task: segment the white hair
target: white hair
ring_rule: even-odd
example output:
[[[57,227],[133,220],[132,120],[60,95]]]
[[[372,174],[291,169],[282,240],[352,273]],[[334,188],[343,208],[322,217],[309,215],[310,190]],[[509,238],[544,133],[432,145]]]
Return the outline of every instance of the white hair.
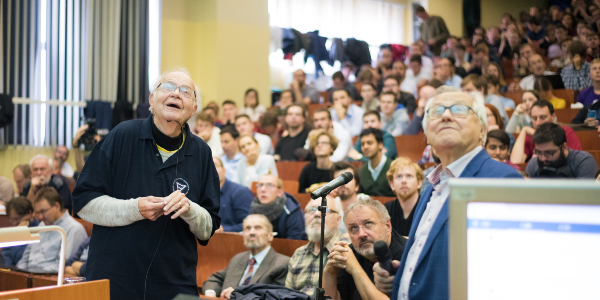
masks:
[[[469,93],[463,92],[455,88],[448,86],[440,86],[436,91],[436,95],[428,100],[425,109],[424,117],[422,122],[423,130],[424,134],[427,135],[427,128],[429,121],[429,114],[427,113],[431,106],[435,98],[442,94],[449,92],[457,92],[462,93],[473,100],[473,104],[471,108],[476,115],[480,124],[484,130],[484,134],[482,138],[482,145],[485,145],[486,140],[487,136],[487,129],[488,125],[487,120],[487,115],[485,109],[485,104],[483,95],[479,92],[473,92]]]
[[[152,86],[151,93],[154,96],[158,87],[164,80],[168,75],[175,72],[179,72],[183,73],[189,77],[190,77],[191,80],[191,76],[189,72],[185,68],[181,67],[177,67],[163,73],[160,75]],[[200,91],[198,86],[192,80],[193,86],[195,93],[195,104],[199,107],[201,106]],[[148,108],[152,114],[153,112],[152,107]]]
[[[382,203],[378,201],[367,195],[359,194],[357,198],[356,202],[352,203],[347,209],[344,215],[344,223],[346,224],[347,215],[354,209],[361,209],[364,207],[369,207],[378,214],[380,221],[384,223],[391,219],[388,211]]]
[[[37,155],[36,155],[31,159],[29,163],[30,167],[32,167],[33,162],[38,159],[41,158],[45,159],[48,161],[48,165],[50,170],[54,170],[54,166],[53,161],[54,163],[53,159],[46,155],[39,154]]]

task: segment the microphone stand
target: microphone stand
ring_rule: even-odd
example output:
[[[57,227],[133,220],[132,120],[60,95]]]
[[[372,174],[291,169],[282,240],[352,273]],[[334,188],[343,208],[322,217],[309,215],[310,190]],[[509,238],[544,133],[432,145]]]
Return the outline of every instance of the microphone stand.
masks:
[[[321,232],[320,241],[319,264],[319,271],[318,286],[315,293],[315,300],[320,300],[333,299],[330,297],[325,295],[325,291],[322,284],[322,280],[324,268],[323,263],[323,255],[325,247],[324,243],[325,225],[325,221],[327,206],[327,201],[326,197],[330,192],[322,195],[321,207],[319,205],[318,209],[321,213]]]

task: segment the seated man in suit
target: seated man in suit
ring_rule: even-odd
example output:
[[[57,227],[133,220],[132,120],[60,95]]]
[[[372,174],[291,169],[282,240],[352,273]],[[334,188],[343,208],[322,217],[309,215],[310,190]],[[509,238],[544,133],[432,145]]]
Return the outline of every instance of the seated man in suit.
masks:
[[[391,197],[395,196],[386,178],[386,174],[390,167],[392,160],[387,158],[383,153],[383,132],[381,129],[369,128],[364,130],[360,133],[362,154],[370,159],[367,164],[363,163],[358,172],[361,179],[360,188],[362,193],[373,196],[386,196]]]
[[[418,202],[407,244],[395,276],[391,277],[377,265],[374,268],[376,286],[386,294],[392,293],[391,299],[449,299],[448,254],[448,222],[449,210],[448,199],[450,191],[448,180],[455,177],[466,178],[521,178],[519,174],[514,168],[492,159],[482,147],[485,143],[487,131],[487,120],[483,98],[480,93],[451,92],[440,93],[428,101],[423,125],[428,141],[436,151],[441,163],[427,177],[431,184]],[[368,295],[370,299],[384,296],[376,289],[371,289]],[[389,285],[393,280],[393,288],[389,291]]]
[[[328,257],[328,260],[323,273],[323,285],[326,295],[338,300],[382,299],[369,297],[367,293],[367,288],[374,288],[373,282],[374,278],[373,268],[377,260],[374,250],[374,243],[381,240],[387,242],[392,260],[397,260],[402,256],[407,240],[396,232],[392,227],[389,214],[384,205],[370,197],[360,197],[357,201],[349,207],[344,218],[351,241],[350,245],[345,241],[336,242]]]
[[[214,297],[218,296],[229,299],[232,292],[237,286],[258,283],[284,285],[287,273],[289,257],[278,253],[273,250],[270,245],[273,240],[273,228],[270,221],[264,215],[255,214],[246,216],[243,223],[243,238],[244,244],[248,250],[238,254],[233,257],[226,268],[212,275],[203,283],[202,287],[204,295]]]

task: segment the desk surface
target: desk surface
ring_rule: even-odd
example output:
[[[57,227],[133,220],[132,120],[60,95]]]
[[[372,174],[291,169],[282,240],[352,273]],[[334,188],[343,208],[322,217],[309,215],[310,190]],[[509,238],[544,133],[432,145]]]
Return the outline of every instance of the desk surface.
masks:
[[[23,289],[0,293],[0,299],[38,300],[77,300],[81,299],[92,300],[110,300],[110,288],[108,280],[100,280],[60,286],[51,286],[27,289]]]

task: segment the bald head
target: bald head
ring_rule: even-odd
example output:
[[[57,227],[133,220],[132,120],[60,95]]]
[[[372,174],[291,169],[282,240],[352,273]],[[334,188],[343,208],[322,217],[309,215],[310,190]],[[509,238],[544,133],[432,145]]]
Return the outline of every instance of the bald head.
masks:
[[[427,100],[435,96],[436,92],[436,89],[431,86],[427,85],[425,86],[423,86],[419,91],[419,99],[423,99]]]

